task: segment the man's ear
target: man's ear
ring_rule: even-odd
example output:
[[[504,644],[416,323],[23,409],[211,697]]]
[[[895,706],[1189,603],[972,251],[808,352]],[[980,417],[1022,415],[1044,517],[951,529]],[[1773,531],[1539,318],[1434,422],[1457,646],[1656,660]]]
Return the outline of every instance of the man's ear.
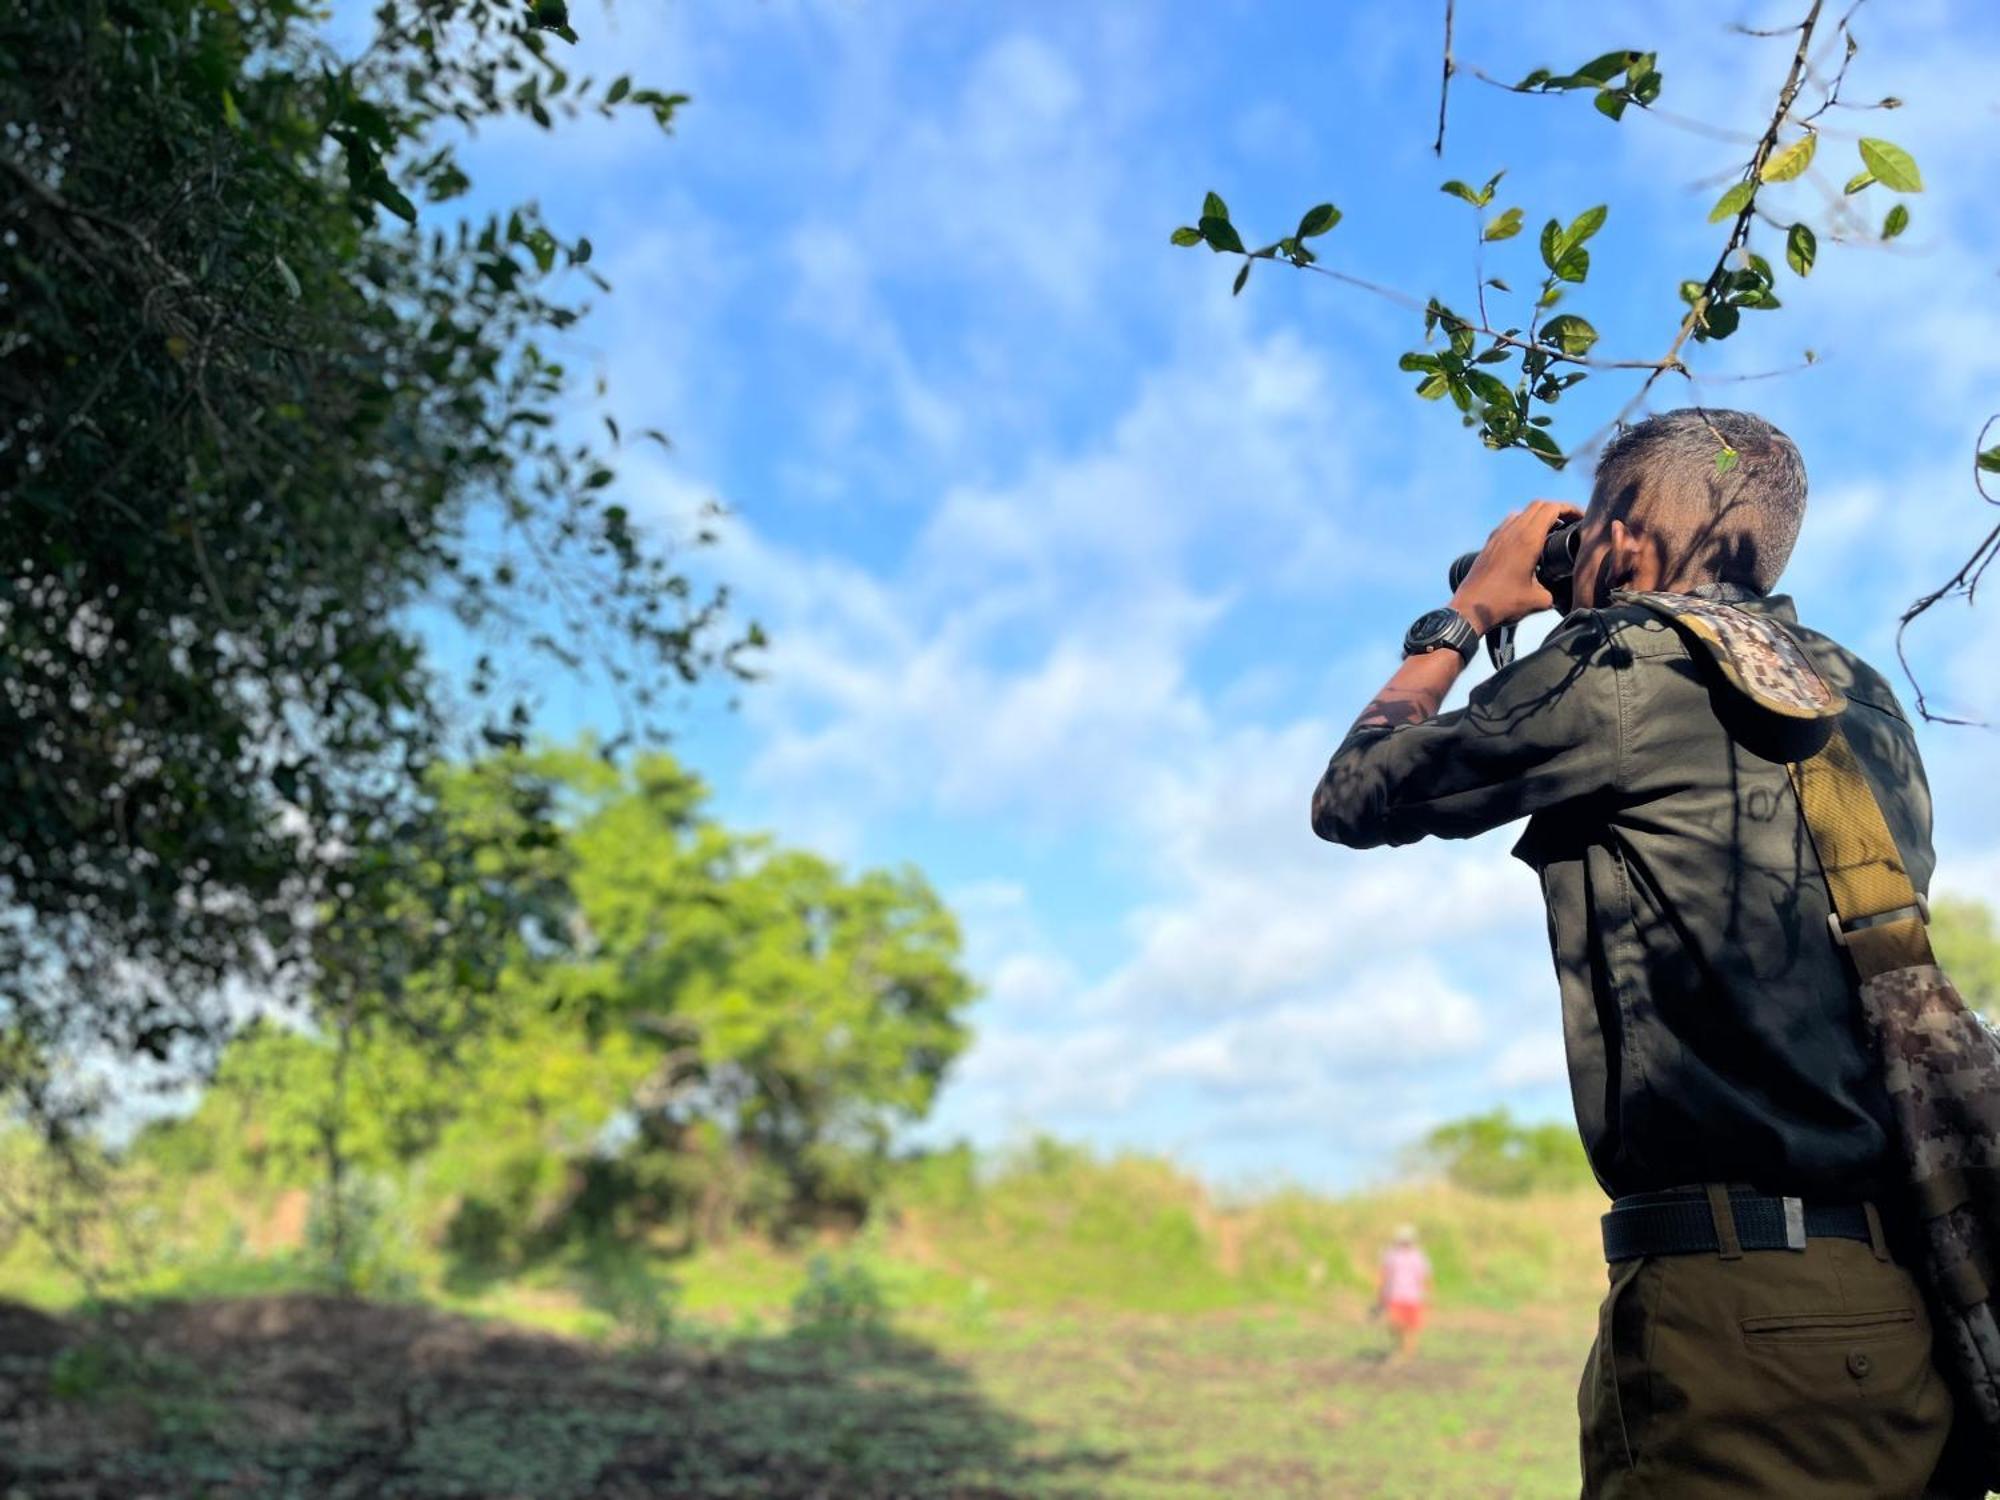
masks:
[[[1622,518],[1611,521],[1608,548],[1608,569],[1612,588],[1644,592],[1659,587],[1661,570],[1658,551],[1630,529]]]

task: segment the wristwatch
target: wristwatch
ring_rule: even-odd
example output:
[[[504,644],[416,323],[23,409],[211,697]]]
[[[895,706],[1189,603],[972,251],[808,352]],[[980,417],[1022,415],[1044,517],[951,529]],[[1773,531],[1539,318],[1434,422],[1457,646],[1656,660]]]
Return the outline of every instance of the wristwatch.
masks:
[[[1481,634],[1473,625],[1455,610],[1447,606],[1431,610],[1420,616],[1409,628],[1404,638],[1403,651],[1405,657],[1423,654],[1444,648],[1456,650],[1464,660],[1469,661],[1477,649]]]

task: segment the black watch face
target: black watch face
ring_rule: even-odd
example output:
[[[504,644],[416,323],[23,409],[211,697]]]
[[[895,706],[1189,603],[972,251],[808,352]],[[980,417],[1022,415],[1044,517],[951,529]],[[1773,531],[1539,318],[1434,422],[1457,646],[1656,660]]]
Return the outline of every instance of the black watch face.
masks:
[[[1428,612],[1418,618],[1411,626],[1405,637],[1405,651],[1412,653],[1431,649],[1439,644],[1458,618],[1450,608],[1439,608]]]

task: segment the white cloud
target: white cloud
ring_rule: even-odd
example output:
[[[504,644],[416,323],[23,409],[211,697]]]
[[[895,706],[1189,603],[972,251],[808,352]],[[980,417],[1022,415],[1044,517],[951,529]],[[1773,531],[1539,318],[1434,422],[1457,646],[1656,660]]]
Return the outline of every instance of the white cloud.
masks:
[[[1566,1079],[1566,1061],[1559,1029],[1544,1028],[1516,1037],[1507,1043],[1493,1059],[1487,1076],[1493,1084],[1504,1089],[1516,1089],[1560,1083]]]

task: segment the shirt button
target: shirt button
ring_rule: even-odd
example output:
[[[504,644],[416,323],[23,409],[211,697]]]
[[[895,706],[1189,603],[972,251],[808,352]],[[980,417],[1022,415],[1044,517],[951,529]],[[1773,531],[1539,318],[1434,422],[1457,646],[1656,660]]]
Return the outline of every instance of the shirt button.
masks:
[[[1849,1373],[1857,1379],[1865,1377],[1870,1371],[1872,1362],[1868,1354],[1860,1350],[1854,1350],[1849,1353],[1846,1359],[1846,1366]]]

